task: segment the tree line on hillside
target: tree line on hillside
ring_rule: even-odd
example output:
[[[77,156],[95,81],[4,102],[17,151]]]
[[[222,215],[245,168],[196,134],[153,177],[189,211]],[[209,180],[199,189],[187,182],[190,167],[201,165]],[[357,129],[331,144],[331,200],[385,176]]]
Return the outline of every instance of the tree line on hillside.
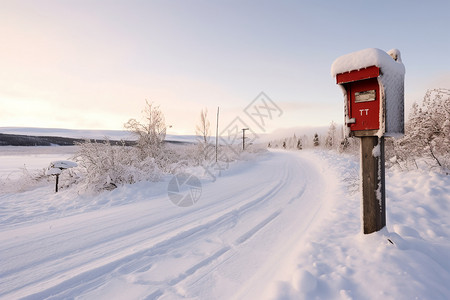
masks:
[[[26,135],[8,134],[0,133],[0,146],[51,146],[55,145],[60,146],[72,146],[83,142],[87,139],[73,138],[53,136],[34,136]],[[110,143],[115,144],[120,144],[124,143],[131,146],[136,143],[133,141],[122,141],[110,140]],[[96,139],[98,140],[91,139],[91,141],[96,141],[101,143],[106,141],[106,139]]]
[[[316,148],[335,149],[341,152],[353,152],[357,149],[358,141],[354,139],[344,138],[343,131],[343,127],[338,125],[333,120],[330,124],[326,135],[321,135],[316,132],[312,135],[302,134],[298,135],[294,133],[291,137],[287,137],[278,139],[271,140],[267,145],[268,148],[277,148],[291,150],[300,150],[310,148]]]

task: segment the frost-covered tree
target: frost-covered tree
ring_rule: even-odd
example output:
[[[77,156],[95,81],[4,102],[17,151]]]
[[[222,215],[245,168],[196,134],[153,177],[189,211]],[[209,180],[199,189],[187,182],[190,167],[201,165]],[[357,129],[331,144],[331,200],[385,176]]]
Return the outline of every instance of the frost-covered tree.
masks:
[[[299,138],[297,142],[297,146],[296,146],[298,150],[302,150],[302,140]]]
[[[204,111],[202,108],[200,115],[200,119],[199,123],[196,127],[196,134],[198,138],[198,139],[202,140],[202,142],[206,144],[209,142],[210,136],[210,123],[208,119],[208,111],[205,107]]]
[[[319,138],[318,134],[316,132],[314,135],[313,141],[313,145],[316,147],[320,145]]]
[[[208,119],[208,112],[206,108],[201,110],[199,123],[196,127],[197,143],[197,163],[200,164],[204,161],[212,158],[215,154],[214,146],[209,143],[210,137],[210,123]]]
[[[147,157],[156,157],[161,154],[166,132],[166,128],[165,119],[160,107],[146,101],[146,105],[143,111],[143,120],[139,121],[133,118],[123,125],[124,127],[137,137],[137,147],[140,151],[141,160]]]
[[[394,142],[393,148],[394,148],[391,159],[401,163],[405,163],[407,167],[412,164],[417,166],[416,160],[422,158],[432,166],[448,169],[450,168],[450,90],[441,88],[437,89],[428,90],[421,104],[414,103],[409,118],[405,126],[405,136],[401,139]]]
[[[297,140],[298,140],[295,133],[294,134],[289,140],[288,147],[290,149],[294,149],[296,148]]]
[[[341,141],[339,146],[338,147],[338,151],[340,152],[344,152],[358,154],[359,156],[360,148],[360,139],[355,137],[343,137]]]
[[[302,138],[302,145],[304,149],[305,147],[305,149],[310,147],[311,145],[311,141],[309,137],[307,136],[309,135],[304,134]]]
[[[332,121],[329,128],[325,142],[325,146],[329,149],[332,149],[336,143],[336,124]]]

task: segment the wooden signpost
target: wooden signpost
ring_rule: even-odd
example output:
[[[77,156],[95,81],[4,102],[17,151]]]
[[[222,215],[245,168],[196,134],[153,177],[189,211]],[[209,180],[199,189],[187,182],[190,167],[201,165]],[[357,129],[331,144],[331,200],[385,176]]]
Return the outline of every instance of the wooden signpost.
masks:
[[[55,193],[57,193],[58,192],[59,176],[63,170],[70,168],[77,167],[77,163],[70,161],[64,160],[60,160],[62,161],[52,161],[46,171],[46,175],[51,175],[56,177],[55,189]]]

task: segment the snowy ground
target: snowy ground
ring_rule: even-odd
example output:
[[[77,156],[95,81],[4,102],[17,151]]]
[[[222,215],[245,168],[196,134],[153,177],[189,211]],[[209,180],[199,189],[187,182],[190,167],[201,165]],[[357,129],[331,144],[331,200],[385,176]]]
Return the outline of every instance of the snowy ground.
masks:
[[[360,216],[358,182],[359,162],[356,158],[323,151],[307,151],[295,152],[273,151],[258,156],[254,159],[233,164],[215,182],[202,178],[202,193],[198,202],[187,208],[177,207],[168,199],[167,186],[171,176],[158,183],[141,183],[123,187],[97,195],[78,194],[75,189],[64,190],[54,195],[52,183],[21,193],[0,194],[0,299],[28,298],[134,299],[450,299],[450,209],[450,176],[424,172],[387,172],[387,231],[365,236],[360,233]],[[0,169],[10,168],[18,158],[6,158],[5,152],[0,152]],[[67,153],[53,153],[52,159],[66,159]]]
[[[68,159],[75,154],[77,147],[75,146],[66,146],[62,147],[56,146],[21,147],[11,146],[2,146],[0,149],[0,180],[11,179],[18,179],[23,173],[23,169],[32,170],[47,168],[50,162],[55,160]]]

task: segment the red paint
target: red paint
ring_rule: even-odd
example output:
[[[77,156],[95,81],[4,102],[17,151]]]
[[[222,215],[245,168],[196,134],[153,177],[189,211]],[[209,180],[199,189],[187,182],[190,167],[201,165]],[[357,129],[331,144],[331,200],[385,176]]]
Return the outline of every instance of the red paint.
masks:
[[[351,131],[368,130],[378,130],[380,127],[379,117],[380,111],[380,91],[377,78],[380,74],[380,70],[376,65],[358,70],[354,70],[336,75],[337,84],[343,84],[346,89],[349,112],[349,119],[355,118],[355,123],[349,125]],[[375,90],[375,100],[360,102],[355,103],[355,93],[365,92]]]
[[[355,118],[356,122],[354,124],[350,124],[350,128],[352,131],[363,130],[378,130],[380,126],[379,122],[380,106],[380,94],[378,82],[376,78],[371,78],[363,80],[352,82],[346,85],[348,99],[350,102],[350,113],[349,118]],[[375,100],[365,102],[355,103],[355,93],[367,91],[371,90],[375,90]]]
[[[346,83],[358,81],[371,78],[375,78],[379,76],[380,74],[380,69],[375,66],[371,66],[369,67],[358,70],[354,70],[336,75],[336,78],[337,84],[341,84]]]

